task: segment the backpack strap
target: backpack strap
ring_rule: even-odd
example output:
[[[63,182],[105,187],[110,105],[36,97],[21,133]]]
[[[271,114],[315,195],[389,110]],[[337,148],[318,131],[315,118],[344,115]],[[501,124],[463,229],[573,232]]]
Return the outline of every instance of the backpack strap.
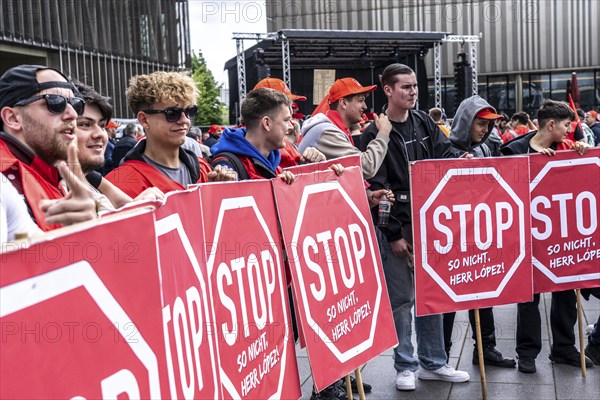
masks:
[[[237,172],[239,180],[248,180],[249,176],[246,169],[242,163],[238,155],[234,153],[230,152],[221,152],[213,157],[211,164],[213,168],[220,165],[224,162],[232,167]]]

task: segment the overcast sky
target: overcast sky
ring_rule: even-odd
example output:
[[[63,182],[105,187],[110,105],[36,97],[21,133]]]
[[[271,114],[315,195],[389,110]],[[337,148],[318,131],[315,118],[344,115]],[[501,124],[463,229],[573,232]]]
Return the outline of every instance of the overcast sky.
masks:
[[[236,56],[236,44],[232,37],[232,33],[266,33],[266,23],[265,0],[254,1],[248,0],[220,0],[216,1],[200,0],[189,0],[190,27],[191,47],[195,52],[201,51],[216,80],[227,85],[227,74],[223,69],[226,61]],[[245,49],[255,45],[254,41],[246,40],[244,44]]]

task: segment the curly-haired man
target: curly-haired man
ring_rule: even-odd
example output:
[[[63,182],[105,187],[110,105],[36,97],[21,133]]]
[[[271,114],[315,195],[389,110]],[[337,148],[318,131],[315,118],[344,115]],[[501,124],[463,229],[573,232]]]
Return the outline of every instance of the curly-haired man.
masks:
[[[190,77],[182,73],[158,71],[147,75],[139,75],[132,78],[126,93],[129,107],[136,115],[146,134],[146,139],[142,140],[125,156],[123,164],[105,177],[133,198],[149,187],[157,187],[165,193],[175,190],[184,189],[190,184],[219,180],[233,180],[237,179],[234,173],[221,167],[212,171],[210,165],[203,158],[199,158],[192,152],[181,147],[198,110],[196,103],[198,92],[194,82]]]

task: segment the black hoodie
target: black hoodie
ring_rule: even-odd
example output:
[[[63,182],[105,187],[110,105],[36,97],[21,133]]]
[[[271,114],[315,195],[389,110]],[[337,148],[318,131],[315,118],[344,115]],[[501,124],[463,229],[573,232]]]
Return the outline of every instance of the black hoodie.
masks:
[[[408,137],[393,129],[390,135],[387,154],[380,168],[374,177],[368,180],[371,185],[370,189],[376,190],[388,187],[395,193],[396,200],[392,207],[388,228],[380,228],[390,242],[404,238],[411,242],[411,219],[410,197],[409,162],[413,161],[412,150],[409,155],[407,148],[407,142],[411,148],[416,148],[417,159],[431,159],[459,157],[463,152],[455,150],[446,136],[425,112],[418,110],[410,110],[409,115],[413,133]],[[361,143],[361,151],[365,149],[378,133],[375,124],[370,124],[365,131]],[[377,217],[377,208],[373,208],[372,211],[375,221]]]

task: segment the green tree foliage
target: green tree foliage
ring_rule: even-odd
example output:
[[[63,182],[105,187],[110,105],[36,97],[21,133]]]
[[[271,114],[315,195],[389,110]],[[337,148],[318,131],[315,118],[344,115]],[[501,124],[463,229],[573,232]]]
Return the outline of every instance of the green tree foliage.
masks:
[[[223,124],[223,117],[225,104],[220,101],[220,91],[223,84],[216,82],[212,73],[208,68],[205,60],[201,52],[197,55],[192,52],[192,77],[196,84],[199,91],[198,105],[199,110],[194,123],[197,125]]]

